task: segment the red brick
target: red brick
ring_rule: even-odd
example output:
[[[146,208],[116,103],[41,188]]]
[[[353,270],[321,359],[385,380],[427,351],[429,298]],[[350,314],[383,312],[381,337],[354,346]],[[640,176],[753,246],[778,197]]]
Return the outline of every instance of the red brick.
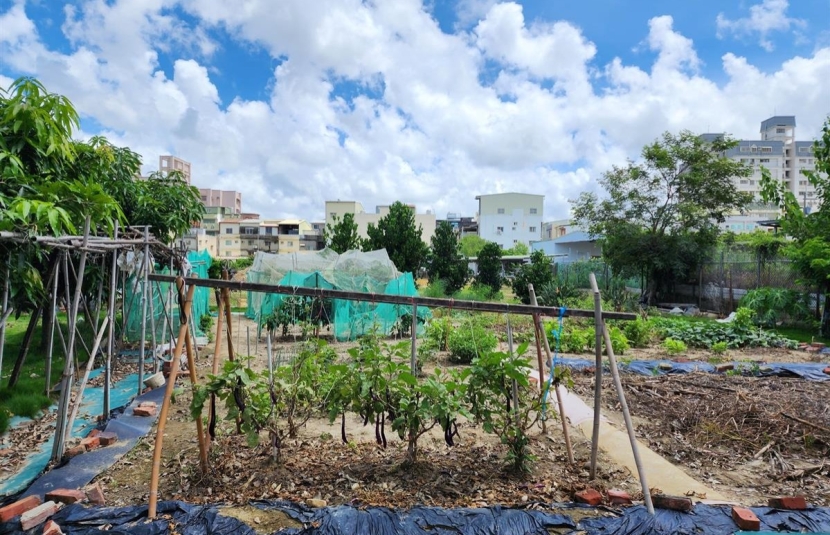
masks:
[[[98,437],[89,437],[82,439],[80,444],[85,447],[86,451],[92,450],[100,446],[100,441]]]
[[[99,483],[95,483],[86,489],[86,495],[89,502],[95,505],[105,505],[106,502],[103,491]]]
[[[811,347],[818,348],[819,350],[824,348],[827,346],[823,343],[817,342],[813,342],[811,345]]]
[[[730,363],[726,363],[728,364],[720,364],[715,367],[716,371],[720,373],[724,373],[724,372],[733,370],[734,368],[734,364]]]
[[[88,437],[96,437],[102,432],[98,429],[94,429],[89,433]]]
[[[136,416],[145,417],[154,416],[156,411],[155,412],[155,408],[149,407],[137,407],[133,409],[133,414]]]
[[[42,503],[40,497],[36,495],[31,495],[6,506],[0,509],[0,523],[6,522],[15,517],[19,516],[23,513],[32,509],[38,506]]]
[[[823,373],[830,375],[830,366],[829,366],[823,370]]]
[[[653,504],[655,508],[669,509],[687,512],[691,511],[693,506],[691,499],[686,497],[682,497],[663,495],[654,495],[652,498]]]
[[[589,505],[595,506],[599,505],[602,501],[602,497],[600,493],[594,489],[589,488],[575,494],[575,500],[578,502],[585,503]]]
[[[82,491],[75,489],[55,489],[45,494],[45,499],[66,504],[70,504],[85,500],[85,495]]]
[[[612,489],[607,492],[609,502],[613,505],[632,505],[632,499],[630,495],[626,492],[621,490]]]
[[[801,495],[798,496],[770,498],[768,502],[769,507],[787,510],[806,510],[808,507],[805,497]]]
[[[760,520],[751,510],[736,506],[732,508],[732,518],[741,530],[748,531],[760,531]]]
[[[27,531],[43,523],[58,511],[60,507],[58,503],[52,501],[48,501],[22,514],[20,518],[21,528],[23,531]]]
[[[672,359],[672,362],[679,363],[689,363],[693,362],[693,360],[686,357],[679,357]]]
[[[113,444],[117,442],[118,438],[115,432],[101,432],[98,436],[101,446],[108,446]]]
[[[79,445],[72,448],[67,449],[64,455],[65,459],[70,459],[76,456],[86,452],[86,448],[82,445]]]
[[[64,535],[59,525],[54,522],[53,520],[49,520],[45,525],[43,531],[43,535]]]
[[[157,407],[157,403],[153,401],[146,401],[139,403],[139,407],[143,407],[156,409]]]
[[[818,353],[820,352],[822,348],[820,347],[812,346],[810,346],[805,349],[806,352],[814,353]]]

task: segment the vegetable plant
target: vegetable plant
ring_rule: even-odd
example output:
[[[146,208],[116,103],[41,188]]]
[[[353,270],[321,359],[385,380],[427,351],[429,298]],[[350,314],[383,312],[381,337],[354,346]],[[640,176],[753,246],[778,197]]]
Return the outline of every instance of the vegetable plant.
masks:
[[[453,330],[448,336],[449,360],[454,363],[461,364],[469,364],[478,356],[491,351],[495,349],[497,345],[497,339],[495,335],[492,331],[487,329],[477,321],[469,320]]]
[[[665,338],[663,345],[667,352],[672,355],[675,355],[683,353],[687,351],[687,345],[682,341],[671,338]]]

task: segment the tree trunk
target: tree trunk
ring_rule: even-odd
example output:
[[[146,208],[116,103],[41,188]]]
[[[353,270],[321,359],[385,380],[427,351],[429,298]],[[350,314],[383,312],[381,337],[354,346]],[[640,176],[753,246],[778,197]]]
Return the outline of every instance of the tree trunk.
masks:
[[[47,349],[48,341],[50,337],[52,321],[52,317],[54,313],[51,306],[51,292],[48,292],[47,298],[45,302],[50,304],[44,305],[42,313],[41,330],[41,337],[39,346],[39,350],[45,353]],[[58,260],[60,257],[59,253],[53,251],[48,261],[48,271],[51,275],[49,281],[53,284],[54,272],[56,268]],[[56,291],[54,288],[52,291]]]
[[[822,315],[820,333],[822,337],[826,338],[830,338],[830,288],[825,288],[825,298],[824,309]]]
[[[32,314],[23,339],[19,353],[9,380],[8,387],[10,389],[14,387],[17,383],[21,374],[22,368],[30,347],[34,333],[36,327],[42,311],[42,307],[38,307]]]

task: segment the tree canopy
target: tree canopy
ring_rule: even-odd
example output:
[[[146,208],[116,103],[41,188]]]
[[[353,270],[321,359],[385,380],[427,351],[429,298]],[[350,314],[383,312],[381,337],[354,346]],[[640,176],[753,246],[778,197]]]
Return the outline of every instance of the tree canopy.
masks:
[[[469,279],[469,271],[467,258],[460,254],[459,241],[451,225],[445,221],[440,221],[431,240],[431,248],[427,264],[427,271],[430,283],[440,280],[444,281],[446,292],[451,295],[463,288]]]
[[[463,255],[469,257],[477,257],[482,249],[488,242],[479,236],[471,234],[472,235],[463,236],[460,240],[460,250]]]
[[[528,255],[530,252],[530,247],[526,244],[522,242],[517,242],[510,248],[503,251],[503,256],[519,256]]]
[[[667,133],[643,149],[640,163],[630,162],[624,167],[615,166],[598,180],[607,194],[602,200],[593,192],[584,192],[572,202],[575,223],[588,229],[589,233],[601,238],[604,257],[616,275],[641,276],[646,279],[646,301],[653,305],[659,291],[671,288],[675,283],[692,277],[700,265],[709,255],[719,232],[718,224],[723,222],[728,214],[742,211],[751,200],[751,195],[738,191],[735,180],[753,173],[750,168],[725,156],[725,152],[738,143],[725,136],[706,139],[685,130],[678,135]]]
[[[415,223],[415,213],[412,208],[398,201],[391,205],[388,213],[378,221],[377,225],[369,224],[367,230],[368,237],[363,244],[363,251],[385,249],[390,258],[399,271],[412,273],[417,276],[418,270],[423,266],[428,254],[428,247],[422,240],[423,228]]]
[[[531,262],[520,266],[515,275],[512,281],[512,288],[515,296],[519,298],[525,304],[530,304],[530,297],[528,285],[533,283],[534,291],[538,292],[542,288],[553,282],[554,278],[551,261],[542,250],[537,250],[532,253],[530,258]]]
[[[324,240],[327,247],[340,254],[350,250],[360,250],[362,241],[358,233],[358,227],[354,219],[354,214],[350,213],[346,213],[341,220],[336,214],[333,218],[334,224],[330,226],[326,225],[324,232]]]
[[[818,209],[807,213],[802,209],[797,198],[783,182],[774,180],[767,169],[762,169],[762,195],[765,201],[773,203],[781,209],[781,231],[793,240],[784,246],[783,252],[791,260],[805,282],[811,286],[820,288],[825,297],[824,307],[820,328],[821,336],[830,337],[830,116],[823,125],[822,137],[813,143],[813,155],[815,159],[815,166],[813,170],[803,171],[810,185],[814,187],[819,204]]]
[[[477,284],[483,285],[489,287],[494,293],[501,291],[502,279],[502,262],[501,264],[502,251],[501,247],[496,243],[488,241],[478,254],[477,261],[478,272],[475,280]]]

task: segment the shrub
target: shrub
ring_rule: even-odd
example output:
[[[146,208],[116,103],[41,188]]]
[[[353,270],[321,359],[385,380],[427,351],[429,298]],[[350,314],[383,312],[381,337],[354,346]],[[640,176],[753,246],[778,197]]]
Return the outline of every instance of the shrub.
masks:
[[[213,318],[210,314],[206,313],[201,316],[199,320],[199,328],[201,332],[205,333],[209,341],[212,341],[214,336],[213,329],[214,322]]]
[[[425,297],[436,298],[442,298],[446,297],[446,285],[445,281],[439,279],[429,283],[424,289],[420,291],[420,294]]]
[[[560,349],[566,353],[579,353],[583,352],[588,343],[588,334],[585,329],[567,329],[562,335]]]
[[[683,353],[687,351],[687,347],[685,343],[679,340],[676,340],[672,338],[666,338],[663,345],[666,350],[669,354],[674,355]]]
[[[635,347],[647,347],[649,344],[653,335],[653,329],[650,323],[638,316],[637,320],[626,322],[623,327],[623,332],[632,346]]]
[[[554,282],[551,261],[542,250],[537,250],[532,253],[530,258],[531,262],[528,264],[524,264],[519,267],[511,284],[514,293],[525,305],[530,303],[528,284],[533,284],[535,289],[542,289]]]
[[[503,301],[503,294],[499,291],[495,291],[490,287],[486,285],[477,283],[474,283],[454,294],[454,298],[459,300],[480,301]]]
[[[629,341],[624,333],[617,326],[608,326],[608,331],[612,346],[615,355],[622,355],[630,348]]]
[[[801,292],[789,289],[765,287],[751,290],[741,299],[740,306],[752,310],[755,315],[755,322],[759,325],[767,327],[774,327],[780,323],[787,324],[796,324],[810,322],[813,318],[807,295]]]
[[[495,335],[492,331],[485,329],[482,325],[475,321],[470,321],[453,330],[449,335],[448,340],[448,347],[450,354],[450,361],[454,363],[463,364],[470,364],[477,356],[493,351],[497,345],[497,339]]]
[[[711,347],[711,350],[717,355],[723,355],[727,351],[728,347],[727,342],[722,341],[714,343]]]
[[[565,279],[558,277],[552,281],[543,285],[539,288],[534,288],[537,294],[537,300],[540,305],[558,307],[566,306],[571,307],[582,295],[581,291]]]

